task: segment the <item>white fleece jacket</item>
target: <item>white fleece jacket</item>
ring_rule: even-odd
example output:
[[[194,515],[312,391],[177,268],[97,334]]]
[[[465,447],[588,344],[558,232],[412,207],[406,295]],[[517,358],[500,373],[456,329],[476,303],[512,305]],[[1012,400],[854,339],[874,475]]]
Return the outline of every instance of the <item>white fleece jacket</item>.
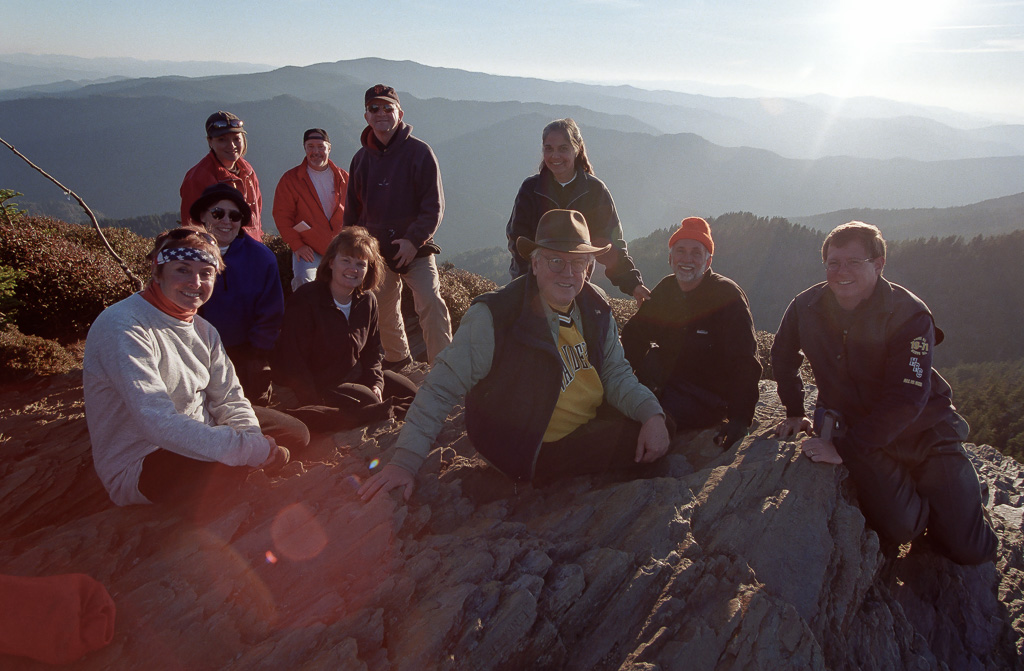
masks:
[[[137,293],[105,309],[95,321],[88,334],[84,356],[83,375],[86,414],[95,468],[115,505],[150,503],[137,489],[144,457],[160,448],[200,461],[216,461],[229,465],[258,466],[269,457],[269,445],[243,392],[215,328],[197,315],[191,324],[166,315]]]

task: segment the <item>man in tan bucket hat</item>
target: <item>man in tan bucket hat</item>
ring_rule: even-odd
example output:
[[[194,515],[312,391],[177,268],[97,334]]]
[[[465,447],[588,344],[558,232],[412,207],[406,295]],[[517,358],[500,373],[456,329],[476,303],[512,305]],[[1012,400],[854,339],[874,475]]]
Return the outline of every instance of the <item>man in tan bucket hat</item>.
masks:
[[[415,476],[452,408],[465,396],[465,419],[468,436],[474,447],[490,464],[514,481],[549,481],[560,477],[632,468],[655,461],[666,453],[670,441],[663,411],[654,394],[638,382],[624,356],[611,309],[602,291],[584,280],[596,256],[609,248],[592,246],[584,216],[575,210],[551,210],[541,217],[534,241],[520,236],[516,247],[530,262],[532,271],[494,292],[479,296],[465,315],[452,343],[439,356],[409,411],[390,463],[366,481],[358,491],[364,500],[400,486],[407,500],[413,491]]]

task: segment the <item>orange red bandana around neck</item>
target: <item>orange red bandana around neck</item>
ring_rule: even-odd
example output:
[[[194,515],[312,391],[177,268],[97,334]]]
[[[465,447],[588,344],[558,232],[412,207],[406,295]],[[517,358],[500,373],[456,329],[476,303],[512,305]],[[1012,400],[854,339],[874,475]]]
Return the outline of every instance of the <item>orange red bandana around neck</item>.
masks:
[[[185,322],[192,322],[194,317],[197,312],[197,309],[186,310],[174,303],[164,294],[159,286],[156,282],[151,281],[141,294],[144,299],[162,312]]]

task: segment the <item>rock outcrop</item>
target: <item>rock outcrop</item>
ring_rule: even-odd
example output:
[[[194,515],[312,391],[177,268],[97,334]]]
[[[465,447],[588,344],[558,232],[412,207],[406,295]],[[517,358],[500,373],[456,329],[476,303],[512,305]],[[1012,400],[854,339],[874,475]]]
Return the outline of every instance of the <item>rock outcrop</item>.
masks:
[[[844,469],[801,459],[795,443],[770,439],[768,427],[780,412],[771,383],[763,383],[759,430],[725,453],[711,443],[711,432],[684,436],[653,477],[636,481],[610,476],[574,478],[542,488],[513,486],[477,460],[464,435],[461,412],[453,413],[407,505],[395,494],[364,504],[354,494],[373,460],[387,459],[400,426],[395,421],[318,439],[274,479],[254,472],[242,491],[227,498],[213,496],[192,516],[152,507],[116,508],[108,502],[91,464],[78,373],[26,388],[0,391],[2,456],[0,463],[0,566],[16,576],[85,572],[106,585],[118,608],[114,643],[81,659],[73,668],[246,669],[322,668],[409,671],[427,669],[1020,669],[1024,624],[1021,465],[986,446],[971,447],[976,465],[991,486],[991,515],[1001,537],[998,562],[978,567],[959,567],[931,552],[924,541],[885,554],[856,506]],[[30,669],[44,666],[24,659],[0,656],[3,669]]]

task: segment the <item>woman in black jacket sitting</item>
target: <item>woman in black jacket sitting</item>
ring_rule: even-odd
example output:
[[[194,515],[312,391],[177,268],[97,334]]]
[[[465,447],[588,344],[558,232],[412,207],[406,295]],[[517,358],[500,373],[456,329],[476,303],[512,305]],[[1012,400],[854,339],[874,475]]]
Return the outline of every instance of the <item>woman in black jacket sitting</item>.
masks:
[[[376,296],[372,293],[383,277],[384,262],[380,255],[377,241],[362,226],[345,227],[329,245],[318,268],[316,280],[298,288],[288,301],[274,359],[274,380],[292,389],[303,408],[289,411],[316,430],[338,430],[358,426],[404,412],[418,389],[408,378],[395,372],[382,370],[383,351],[380,341]]]

